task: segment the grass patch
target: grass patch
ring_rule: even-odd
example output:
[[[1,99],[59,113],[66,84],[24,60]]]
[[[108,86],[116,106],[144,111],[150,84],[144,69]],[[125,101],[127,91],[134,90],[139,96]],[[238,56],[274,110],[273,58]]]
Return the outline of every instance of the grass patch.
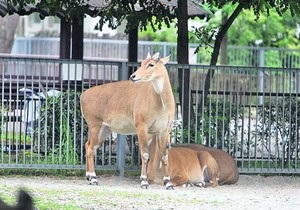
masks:
[[[71,177],[76,178],[80,178],[85,177],[85,169],[80,169],[76,170],[70,169],[36,169],[32,168],[28,169],[20,168],[4,168],[0,169],[0,176],[46,176],[50,177],[67,178]],[[99,170],[97,171],[96,172],[97,176],[104,176],[102,177],[116,175],[116,171],[112,170]],[[126,171],[125,176],[139,176],[140,172],[127,172]]]
[[[89,185],[82,180],[75,179],[57,180],[57,177],[52,178],[32,177],[24,176],[22,180],[18,180],[18,177],[12,177],[7,180],[0,189],[0,194],[3,200],[11,205],[16,203],[19,186],[23,183],[27,186],[27,190],[33,198],[36,209],[50,210],[59,209],[73,210],[82,209],[144,209],[147,205],[151,209],[167,209],[162,206],[172,207],[174,203],[179,208],[186,206],[197,206],[206,202],[204,200],[196,196],[186,196],[186,194],[178,193],[174,191],[166,191],[162,186],[156,190],[156,186],[147,190],[142,190],[134,180],[130,185],[125,179],[124,187],[122,181],[118,181],[114,184],[114,178],[108,179],[110,184],[102,183],[100,182],[101,186],[93,186]],[[194,190],[189,193],[195,194]],[[29,179],[32,184],[28,183]]]

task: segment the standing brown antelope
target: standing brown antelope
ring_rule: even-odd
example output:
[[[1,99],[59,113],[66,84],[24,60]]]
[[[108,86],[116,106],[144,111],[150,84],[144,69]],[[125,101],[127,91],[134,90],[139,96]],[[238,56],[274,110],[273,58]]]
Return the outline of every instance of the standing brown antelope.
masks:
[[[142,188],[148,188],[147,171],[147,165],[149,158],[148,146],[151,139],[148,138],[150,134],[156,135],[158,139],[157,143],[159,148],[158,151],[163,158],[163,162],[167,165],[167,146],[169,142],[168,134],[175,112],[175,102],[167,70],[165,64],[169,61],[169,57],[159,58],[159,52],[150,57],[148,56],[141,64],[138,70],[130,76],[130,81],[121,81],[93,87],[85,91],[81,96],[81,107],[82,113],[87,123],[89,132],[89,138],[85,145],[86,151],[86,177],[91,184],[98,184],[94,166],[94,156],[96,151],[103,143],[109,135],[113,132],[126,135],[137,134],[142,162],[141,174],[140,179]],[[167,189],[172,189],[172,184],[166,167],[165,167],[163,180]]]

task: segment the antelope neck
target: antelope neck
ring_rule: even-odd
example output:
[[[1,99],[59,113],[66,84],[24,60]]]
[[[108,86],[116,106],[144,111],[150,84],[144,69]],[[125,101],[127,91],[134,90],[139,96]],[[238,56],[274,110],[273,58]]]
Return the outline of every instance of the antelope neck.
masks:
[[[152,82],[154,89],[157,94],[162,94],[164,86],[164,80],[161,78],[157,79],[156,79],[152,81]]]
[[[166,103],[169,103],[163,99],[165,98],[166,100],[166,94],[168,95],[167,91],[168,91],[168,87],[164,87],[164,82],[165,82],[163,78],[158,78],[160,79],[153,80],[152,82],[154,90],[160,97],[161,101],[163,107],[165,107]],[[163,94],[164,88],[167,89],[166,91],[165,89],[165,94],[164,92]]]

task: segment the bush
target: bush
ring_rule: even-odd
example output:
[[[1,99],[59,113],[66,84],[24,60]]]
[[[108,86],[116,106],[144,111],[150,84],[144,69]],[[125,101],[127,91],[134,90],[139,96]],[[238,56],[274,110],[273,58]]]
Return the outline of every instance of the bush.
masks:
[[[191,120],[189,128],[182,128],[182,131],[178,130],[182,127],[181,123],[177,123],[177,130],[172,132],[173,136],[176,132],[176,143],[197,143],[204,144],[208,146],[220,148],[230,148],[230,145],[235,144],[238,123],[238,119],[240,118],[242,110],[236,105],[226,101],[221,98],[216,99],[212,99],[208,98],[204,105],[204,112],[200,107],[197,113],[197,118]]]
[[[84,145],[84,140],[82,137],[82,132],[84,137],[88,136],[87,135],[87,126],[82,118],[80,106],[80,92],[76,92],[71,90],[66,92],[62,93],[58,96],[54,96],[48,97],[46,101],[43,104],[41,110],[41,126],[40,135],[41,139],[45,139],[46,145],[41,145],[45,149],[49,156],[53,157],[52,160],[56,163],[63,163],[67,164],[71,163],[75,164],[78,163],[81,152]]]

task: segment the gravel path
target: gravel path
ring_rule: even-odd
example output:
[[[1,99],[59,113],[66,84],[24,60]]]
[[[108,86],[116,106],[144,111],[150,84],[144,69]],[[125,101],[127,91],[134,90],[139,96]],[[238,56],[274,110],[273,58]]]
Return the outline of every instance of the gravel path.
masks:
[[[126,177],[122,179],[115,176],[99,177],[100,182],[98,186],[94,186],[88,185],[85,179],[74,178],[66,179],[43,177],[0,177],[0,197],[4,194],[8,194],[15,195],[19,187],[23,187],[27,188],[35,200],[40,199],[45,199],[51,202],[61,204],[63,210],[65,204],[73,204],[79,209],[285,209],[300,209],[300,177],[288,176],[274,176],[266,177],[254,175],[241,175],[238,183],[234,185],[219,186],[214,188],[202,188],[192,187],[188,188],[178,187],[171,191],[165,190],[163,186],[155,185],[150,185],[149,190],[142,190],[139,186],[139,181],[137,177]],[[54,209],[50,207],[47,209]]]

